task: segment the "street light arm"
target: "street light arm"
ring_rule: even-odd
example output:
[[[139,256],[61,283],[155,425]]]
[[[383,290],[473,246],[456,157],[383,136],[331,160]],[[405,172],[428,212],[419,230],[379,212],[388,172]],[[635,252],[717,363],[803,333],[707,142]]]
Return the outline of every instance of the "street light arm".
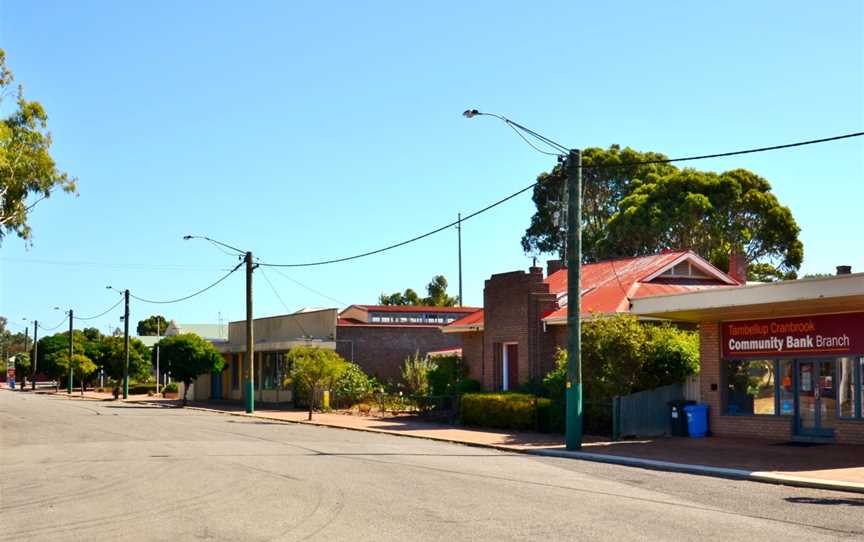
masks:
[[[529,142],[517,131],[520,130],[545,143],[551,147],[567,155],[571,149],[534,131],[529,128],[506,117],[493,113],[482,112],[476,109],[471,109],[463,112],[463,116],[467,118],[473,118],[476,116],[489,116],[499,119],[512,128],[533,148],[545,154],[558,154],[556,153],[547,153],[539,149]]]
[[[247,252],[238,248],[222,242],[213,239],[206,236],[188,235],[184,235],[183,238],[185,240],[200,239],[208,241],[212,243],[229,249],[237,252],[238,254],[243,255]]]

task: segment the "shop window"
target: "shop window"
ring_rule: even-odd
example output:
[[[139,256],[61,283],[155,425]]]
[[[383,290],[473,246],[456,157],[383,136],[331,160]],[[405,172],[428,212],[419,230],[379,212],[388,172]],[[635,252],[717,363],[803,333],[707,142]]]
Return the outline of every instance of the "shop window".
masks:
[[[776,363],[772,360],[738,360],[726,362],[726,414],[746,414],[773,415],[777,413],[776,374]]]
[[[794,415],[794,362],[791,360],[780,360],[778,363],[779,368],[778,373],[779,403],[780,415]]]
[[[262,356],[261,378],[263,385],[263,389],[271,390],[272,389],[276,389],[278,381],[278,371],[280,354],[268,352]]]

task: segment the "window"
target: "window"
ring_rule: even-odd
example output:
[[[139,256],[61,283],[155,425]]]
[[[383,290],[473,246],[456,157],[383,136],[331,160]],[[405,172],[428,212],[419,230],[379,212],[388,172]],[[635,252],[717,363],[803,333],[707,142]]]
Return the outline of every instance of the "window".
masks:
[[[263,389],[276,389],[278,382],[277,373],[281,356],[281,354],[272,352],[262,354],[261,378],[263,385]]]
[[[777,413],[776,373],[776,363],[772,360],[737,360],[726,362],[726,414],[746,414],[773,415]]]
[[[780,415],[794,415],[794,389],[793,385],[794,379],[794,360],[781,360],[778,362],[779,368],[778,375]]]
[[[855,374],[856,370],[854,358],[839,358],[837,361],[837,392],[838,416],[842,418],[850,418],[855,417],[856,387],[856,379]]]

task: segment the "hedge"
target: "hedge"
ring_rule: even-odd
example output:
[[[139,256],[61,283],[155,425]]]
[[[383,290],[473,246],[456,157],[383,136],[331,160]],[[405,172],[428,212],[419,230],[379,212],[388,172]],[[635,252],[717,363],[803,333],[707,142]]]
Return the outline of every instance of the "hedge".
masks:
[[[548,428],[549,411],[552,402],[546,398],[537,398],[538,413],[535,417],[535,397],[529,394],[511,393],[470,393],[462,396],[460,411],[460,420],[463,425],[503,429],[526,430],[534,430],[537,426],[535,422],[539,421]]]

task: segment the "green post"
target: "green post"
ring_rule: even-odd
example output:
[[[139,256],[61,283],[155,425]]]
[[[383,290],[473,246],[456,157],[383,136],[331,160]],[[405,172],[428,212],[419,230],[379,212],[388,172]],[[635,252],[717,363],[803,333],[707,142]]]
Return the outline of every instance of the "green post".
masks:
[[[73,358],[73,312],[71,308],[69,311],[69,367],[68,375],[67,394],[71,395],[73,390],[73,366],[72,362]]]
[[[568,269],[568,324],[566,399],[566,428],[565,440],[567,450],[580,450],[582,445],[583,417],[581,359],[581,256],[581,200],[582,196],[581,167],[581,151],[575,149],[570,151],[567,161],[567,233],[566,254]]]
[[[246,275],[246,338],[247,344],[244,368],[244,375],[245,407],[246,413],[250,414],[254,412],[254,363],[255,359],[254,350],[253,321],[253,292],[252,288],[253,268],[253,256],[251,251],[245,253]]]
[[[123,399],[128,399],[129,393],[129,355],[130,347],[129,324],[130,312],[129,305],[130,293],[128,289],[124,289],[124,358],[123,381]]]

